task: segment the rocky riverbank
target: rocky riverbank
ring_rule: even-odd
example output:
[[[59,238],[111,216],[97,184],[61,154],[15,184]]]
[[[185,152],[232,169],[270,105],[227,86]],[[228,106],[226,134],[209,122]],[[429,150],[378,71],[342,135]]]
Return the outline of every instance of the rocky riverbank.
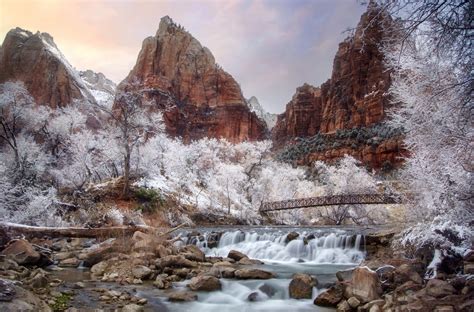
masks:
[[[140,232],[136,232],[131,236],[100,241],[96,239],[24,239],[10,240],[2,249],[0,259],[0,306],[2,311],[74,311],[88,309],[128,311],[168,310],[162,302],[193,302],[205,293],[219,292],[228,281],[269,280],[276,279],[278,274],[267,269],[260,260],[251,258],[238,250],[230,250],[225,257],[207,255],[195,245],[204,239],[198,232],[191,232],[185,237],[160,238]],[[327,307],[343,311],[469,311],[474,304],[474,252],[468,252],[462,257],[429,249],[424,250],[409,258],[401,252],[394,252],[390,247],[394,232],[365,235],[366,260],[357,268],[336,272],[337,282],[321,283],[316,274],[297,273],[292,276],[286,290],[292,300],[314,299],[314,308]],[[245,295],[248,302],[257,302],[273,297],[276,291],[270,284],[263,283],[255,290]],[[215,247],[223,233],[206,236],[206,244]],[[291,232],[286,235],[286,244],[298,238],[299,233]],[[150,289],[160,290],[160,301],[146,292]],[[309,235],[301,239],[305,245],[316,237]],[[350,236],[346,241],[351,244]]]

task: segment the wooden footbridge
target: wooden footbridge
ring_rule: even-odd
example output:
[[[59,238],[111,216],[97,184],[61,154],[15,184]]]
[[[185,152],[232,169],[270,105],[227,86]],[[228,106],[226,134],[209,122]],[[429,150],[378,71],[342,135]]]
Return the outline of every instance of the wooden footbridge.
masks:
[[[382,204],[394,204],[401,203],[401,199],[397,196],[384,194],[345,194],[343,195],[333,195],[316,197],[284,200],[283,201],[263,202],[259,209],[260,213],[264,213],[272,211],[288,210],[292,209],[307,208],[323,206],[346,205],[356,205],[361,204],[365,205]]]

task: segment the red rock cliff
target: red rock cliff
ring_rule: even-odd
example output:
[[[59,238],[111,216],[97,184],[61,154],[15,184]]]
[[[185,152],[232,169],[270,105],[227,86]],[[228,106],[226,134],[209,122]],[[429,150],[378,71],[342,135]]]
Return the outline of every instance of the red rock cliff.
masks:
[[[180,26],[176,25],[168,16],[162,18],[156,35],[145,39],[136,64],[126,79],[118,87],[123,89],[129,87],[130,83],[134,83],[134,89],[141,92],[146,100],[152,101],[153,108],[162,110],[168,133],[174,136],[180,136],[186,141],[208,137],[225,138],[232,142],[264,139],[268,133],[265,123],[249,110],[238,84],[231,76],[217,65],[211,52]]]
[[[67,61],[61,53],[55,44],[52,37],[48,34],[38,32],[34,34],[28,31],[18,28],[9,31],[5,38],[0,51],[0,83],[11,80],[14,81],[22,81],[37,103],[41,105],[47,105],[52,108],[63,107],[71,103],[75,100],[81,100],[94,101],[93,97],[75,70]]]
[[[384,65],[384,56],[380,48],[387,31],[393,22],[390,17],[373,4],[369,4],[367,12],[363,14],[354,34],[341,43],[334,59],[332,77],[318,88],[306,84],[296,89],[296,93],[287,105],[284,113],[278,116],[277,123],[272,132],[272,137],[277,147],[281,147],[297,138],[311,137],[319,133],[327,135],[337,141],[337,137],[330,136],[338,130],[372,127],[384,121],[389,104],[387,93],[390,83],[390,73]],[[380,167],[383,162],[399,162],[398,157],[402,151],[401,140],[391,140],[389,144],[383,144],[383,153],[378,153],[376,148],[369,148],[351,143],[349,147],[336,152],[326,145],[327,150],[311,151],[296,160],[303,163],[315,160],[332,160],[341,157],[345,154],[353,155],[372,167]]]

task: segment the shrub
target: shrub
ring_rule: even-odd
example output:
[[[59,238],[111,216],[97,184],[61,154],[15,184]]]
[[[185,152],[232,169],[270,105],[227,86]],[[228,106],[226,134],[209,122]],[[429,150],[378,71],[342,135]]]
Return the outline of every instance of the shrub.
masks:
[[[148,214],[154,213],[159,207],[163,205],[164,199],[159,191],[155,189],[140,187],[135,192],[135,196],[140,203],[135,209],[141,212]]]
[[[161,195],[159,191],[155,189],[146,188],[144,187],[139,187],[135,192],[135,197],[141,202],[146,202],[153,203],[160,202],[162,199]]]

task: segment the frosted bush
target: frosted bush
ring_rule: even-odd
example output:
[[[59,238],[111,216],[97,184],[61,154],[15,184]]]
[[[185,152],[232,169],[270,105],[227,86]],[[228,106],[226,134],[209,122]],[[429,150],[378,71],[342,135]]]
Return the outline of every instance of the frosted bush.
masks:
[[[412,246],[416,248],[420,247],[426,244],[431,244],[438,248],[442,248],[444,249],[452,247],[471,248],[474,238],[474,230],[468,226],[459,224],[447,218],[437,217],[432,222],[426,223],[420,223],[402,232],[395,243],[405,247]]]
[[[124,216],[122,212],[117,208],[116,207],[112,207],[106,212],[105,216],[106,220],[110,222],[112,225],[119,226],[124,224]]]

